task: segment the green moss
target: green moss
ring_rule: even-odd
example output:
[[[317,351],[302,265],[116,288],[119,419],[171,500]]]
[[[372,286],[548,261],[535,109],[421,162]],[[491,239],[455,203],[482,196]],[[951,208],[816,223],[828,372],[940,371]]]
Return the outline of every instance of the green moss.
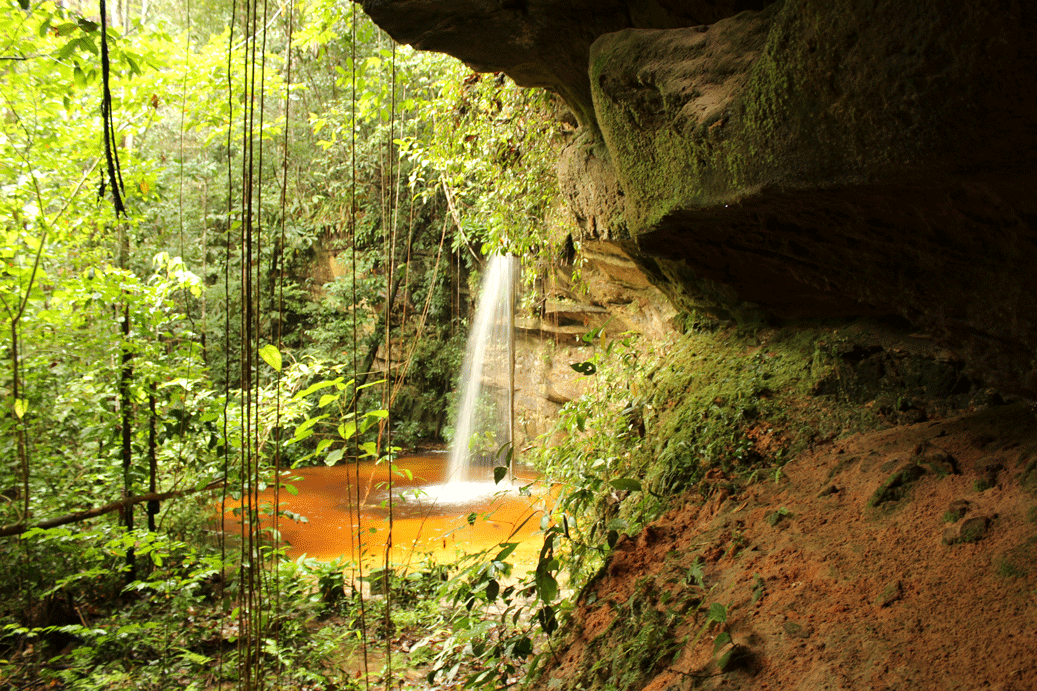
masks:
[[[1033,495],[1037,496],[1037,457],[1035,457],[1028,462],[1021,475],[1020,484]]]
[[[752,474],[754,469],[778,467],[819,438],[829,438],[844,430],[872,429],[880,423],[871,412],[834,397],[815,394],[816,383],[831,374],[835,363],[826,339],[832,339],[831,330],[769,330],[752,333],[732,330],[690,332],[678,341],[651,374],[649,389],[645,391],[647,436],[642,455],[632,456],[631,476],[643,477],[656,495],[671,496],[698,482],[706,471],[716,467],[728,473]]]
[[[628,200],[628,222],[634,234],[652,227],[674,209],[715,205],[731,198],[731,192],[751,183],[756,176],[750,170],[760,165],[762,144],[748,146],[732,132],[737,129],[730,109],[714,113],[703,122],[684,112],[685,103],[702,94],[683,82],[671,83],[664,69],[659,75],[644,73],[630,74],[630,65],[643,63],[630,57],[661,50],[638,33],[619,32],[604,39],[591,57],[591,80],[598,123]],[[708,71],[725,77],[754,68],[745,56],[760,51],[773,11],[768,11],[731,18],[722,26],[715,27],[706,39],[727,47],[727,64],[709,61]],[[775,74],[766,76],[762,89],[770,89],[782,71],[775,60]],[[777,113],[766,120],[776,126],[782,121]],[[770,127],[758,134],[762,143]],[[712,60],[718,59],[724,51],[715,51]],[[753,118],[762,119],[762,113],[756,112]]]
[[[760,600],[764,595],[766,591],[766,585],[765,581],[760,574],[756,573],[754,576],[753,585],[754,585],[750,603],[754,604]]]
[[[876,507],[886,503],[899,501],[905,497],[913,484],[927,472],[923,467],[914,463],[909,463],[899,469],[891,476],[883,484],[872,496],[869,500],[869,506]]]
[[[783,507],[775,511],[771,512],[766,515],[765,519],[769,525],[776,527],[785,520],[791,518],[791,513]]]

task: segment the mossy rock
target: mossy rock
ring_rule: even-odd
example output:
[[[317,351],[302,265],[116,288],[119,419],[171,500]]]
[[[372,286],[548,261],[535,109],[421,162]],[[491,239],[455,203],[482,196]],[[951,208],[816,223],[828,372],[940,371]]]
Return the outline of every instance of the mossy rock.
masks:
[[[964,518],[968,511],[971,503],[966,500],[957,500],[952,502],[944,515],[944,523],[955,523]]]
[[[904,498],[913,484],[927,472],[925,468],[914,462],[909,462],[894,472],[872,496],[869,500],[869,506],[876,507],[886,503],[899,501]]]
[[[884,608],[903,598],[903,587],[901,581],[897,580],[887,585],[875,600],[875,605],[881,608]]]
[[[990,518],[980,516],[967,519],[957,526],[949,528],[944,532],[943,539],[944,544],[951,545],[977,542],[983,539],[987,532],[990,524]]]
[[[955,458],[945,451],[938,449],[934,449],[923,453],[918,456],[916,462],[926,467],[940,477],[959,474],[959,467]]]

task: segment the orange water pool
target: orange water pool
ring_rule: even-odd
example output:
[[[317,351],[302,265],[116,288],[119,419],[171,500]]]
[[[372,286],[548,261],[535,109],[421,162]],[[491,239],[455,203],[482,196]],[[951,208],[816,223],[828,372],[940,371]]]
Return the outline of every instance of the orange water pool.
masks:
[[[391,546],[390,561],[397,564],[417,564],[429,553],[440,563],[453,560],[459,553],[472,553],[505,542],[520,542],[512,561],[519,563],[534,563],[542,542],[537,536],[543,514],[533,474],[517,471],[516,486],[531,486],[533,496],[525,496],[514,490],[504,493],[489,480],[477,486],[459,488],[462,495],[483,494],[474,500],[458,501],[453,487],[448,491],[440,491],[447,454],[399,458],[395,466],[409,477],[393,474],[392,524],[390,532],[389,475],[387,464],[361,463],[359,470],[353,465],[307,468],[290,472],[290,484],[299,491],[296,496],[283,489],[279,492],[280,508],[306,518],[305,522],[281,517],[277,525],[289,557],[294,559],[304,555],[328,562],[340,557],[355,562],[361,550],[365,564],[382,563],[387,547]],[[270,489],[260,493],[260,502],[274,502],[274,491]],[[360,514],[357,519],[357,486],[359,486]]]

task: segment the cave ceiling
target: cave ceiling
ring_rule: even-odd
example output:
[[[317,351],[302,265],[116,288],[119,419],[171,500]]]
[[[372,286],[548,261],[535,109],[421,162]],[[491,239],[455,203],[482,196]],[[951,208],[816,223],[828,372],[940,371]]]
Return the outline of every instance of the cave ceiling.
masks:
[[[521,85],[548,88],[565,100],[581,126],[558,161],[559,182],[585,237],[620,244],[679,307],[759,320],[894,314],[956,351],[995,387],[1037,398],[1037,4],[1015,0],[726,0],[362,0],[363,9],[398,42],[455,56],[478,71],[503,71]]]

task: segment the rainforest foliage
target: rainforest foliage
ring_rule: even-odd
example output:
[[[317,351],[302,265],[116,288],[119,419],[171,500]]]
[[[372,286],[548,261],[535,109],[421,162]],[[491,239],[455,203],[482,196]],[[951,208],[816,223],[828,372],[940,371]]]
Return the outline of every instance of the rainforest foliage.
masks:
[[[273,6],[212,1],[87,4],[5,0],[0,17],[0,167],[0,398],[0,494],[0,680],[16,687],[118,688],[201,687],[232,681],[249,688],[327,683],[329,656],[358,637],[356,626],[315,635],[302,622],[335,598],[311,584],[334,582],[334,568],[282,559],[261,520],[272,511],[254,499],[279,468],[391,455],[394,448],[449,438],[449,406],[463,349],[472,281],[489,252],[521,252],[532,258],[549,255],[544,224],[557,223],[550,161],[560,133],[551,96],[517,88],[500,75],[478,75],[452,60],[395,46],[351,4],[321,0]],[[237,505],[242,535],[229,543],[214,531],[220,503]]]
[[[587,378],[588,393],[564,407],[546,446],[529,453],[557,500],[541,524],[542,546],[529,575],[515,572],[513,541],[447,566],[432,562],[364,574],[363,564],[285,558],[274,520],[305,520],[275,510],[260,491],[294,492],[291,470],[306,465],[391,462],[398,449],[450,439],[450,403],[463,353],[474,284],[486,255],[501,251],[522,255],[528,305],[537,304],[536,277],[573,248],[555,186],[552,164],[571,127],[552,95],[514,87],[503,75],[477,74],[448,58],[395,46],[350,3],[319,0],[288,4],[174,0],[94,6],[5,0],[0,18],[0,167],[0,565],[0,685],[16,688],[359,688],[386,669],[424,665],[427,686],[507,687],[551,655],[546,640],[565,624],[570,594],[593,575],[621,533],[635,531],[716,465],[731,473],[778,472],[787,443],[760,444],[756,420],[787,393],[810,385],[824,360],[808,347],[782,361],[733,339],[703,364],[701,378],[722,382],[706,392],[691,385],[712,327],[692,326],[669,359],[629,335],[586,334],[593,357],[573,367]],[[391,642],[422,631],[402,663]]]

